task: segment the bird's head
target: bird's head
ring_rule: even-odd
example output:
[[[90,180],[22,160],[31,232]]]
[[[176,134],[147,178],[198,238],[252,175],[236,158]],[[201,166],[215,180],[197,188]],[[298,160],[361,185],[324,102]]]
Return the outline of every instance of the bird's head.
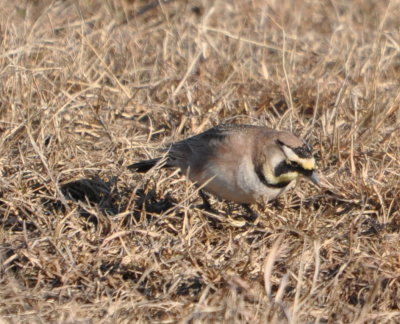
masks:
[[[267,161],[263,167],[263,175],[266,181],[270,186],[283,187],[300,176],[304,176],[318,186],[320,185],[318,177],[315,172],[316,168],[316,164],[310,148],[304,141],[292,134],[287,132],[279,132],[274,140],[273,147],[269,146],[271,153],[267,155]]]

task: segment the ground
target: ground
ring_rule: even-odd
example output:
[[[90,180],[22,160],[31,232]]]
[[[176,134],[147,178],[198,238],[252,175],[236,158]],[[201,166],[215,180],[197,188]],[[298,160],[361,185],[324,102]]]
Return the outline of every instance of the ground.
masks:
[[[131,323],[135,322],[190,323],[399,323],[400,318],[400,1],[342,0],[148,1],[109,0],[105,1],[25,1],[2,1],[0,8],[0,171],[0,323]],[[252,220],[241,207],[211,197],[214,214],[202,209],[196,187],[176,171],[155,169],[145,174],[134,174],[125,167],[137,160],[159,156],[159,148],[221,123],[248,123],[288,130],[306,139],[313,149],[324,186],[318,189],[304,180],[277,201],[263,206],[254,206],[260,217]]]

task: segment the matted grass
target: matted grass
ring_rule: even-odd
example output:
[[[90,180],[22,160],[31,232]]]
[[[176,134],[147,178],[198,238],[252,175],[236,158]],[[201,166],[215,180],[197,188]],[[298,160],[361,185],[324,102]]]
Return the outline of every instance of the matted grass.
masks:
[[[251,1],[64,1],[2,1],[0,8],[0,141],[1,188],[0,193],[0,323],[131,323],[135,322],[192,323],[267,323],[400,322],[400,1],[255,0]],[[201,210],[196,188],[177,172],[155,169],[144,175],[130,173],[125,166],[140,159],[158,156],[157,149],[168,143],[190,136],[222,122],[259,124],[289,130],[305,138],[313,146],[325,187],[319,190],[301,179],[296,188],[274,203],[258,209],[259,219],[250,222],[240,207],[213,199],[214,215]]]

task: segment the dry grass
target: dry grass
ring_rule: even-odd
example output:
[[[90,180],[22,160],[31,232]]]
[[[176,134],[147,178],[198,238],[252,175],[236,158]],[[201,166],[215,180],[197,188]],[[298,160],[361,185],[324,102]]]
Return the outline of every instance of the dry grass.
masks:
[[[399,1],[254,0],[250,1],[168,1],[149,6],[149,1],[62,1],[3,1],[0,10],[0,111],[1,115],[0,264],[0,323],[94,323],[171,322],[192,323],[225,322],[273,323],[400,322],[400,312],[400,5]],[[156,169],[145,175],[131,174],[125,166],[141,158],[152,157],[163,144],[189,136],[221,122],[262,124],[290,130],[308,139],[316,151],[321,173],[332,188],[319,191],[304,181],[276,203],[268,205],[256,222],[247,221],[242,209],[214,200],[219,215],[211,215],[196,207],[200,203],[194,187],[178,174]]]

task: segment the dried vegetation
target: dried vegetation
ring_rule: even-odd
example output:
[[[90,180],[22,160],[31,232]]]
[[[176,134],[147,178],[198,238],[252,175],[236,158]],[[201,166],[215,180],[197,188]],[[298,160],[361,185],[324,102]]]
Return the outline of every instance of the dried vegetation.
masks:
[[[2,1],[0,9],[0,168],[2,173],[0,192],[0,323],[130,323],[134,322],[231,323],[322,323],[345,322],[398,323],[400,319],[400,18],[400,1],[341,0],[165,1]],[[193,186],[177,173],[156,169],[145,175],[131,174],[125,167],[134,161],[155,156],[161,145],[196,133],[221,122],[261,124],[292,131],[306,138],[314,148],[326,187],[320,191],[303,181],[284,197],[260,210],[260,218],[251,222],[241,208],[216,200],[211,201],[219,213],[212,215],[197,207],[201,203]]]

